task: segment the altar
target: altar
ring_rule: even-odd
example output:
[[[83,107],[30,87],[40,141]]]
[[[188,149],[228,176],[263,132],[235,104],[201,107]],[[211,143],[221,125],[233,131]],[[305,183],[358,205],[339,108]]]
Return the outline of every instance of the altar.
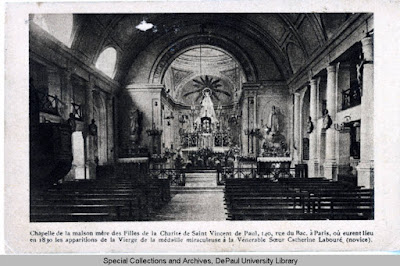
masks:
[[[210,149],[214,147],[214,138],[212,133],[203,133],[199,134],[199,141],[198,146],[201,148],[210,148]]]
[[[230,133],[226,126],[217,117],[211,97],[211,90],[208,88],[204,88],[203,93],[203,98],[201,103],[199,115],[195,118],[194,117],[192,127],[188,130],[184,130],[180,131],[182,151],[185,152],[202,150],[207,149],[213,152],[223,152],[229,150],[231,139]],[[223,108],[220,105],[219,108]]]
[[[269,168],[290,168],[291,163],[292,159],[291,157],[258,157],[257,160],[257,167],[258,169]]]

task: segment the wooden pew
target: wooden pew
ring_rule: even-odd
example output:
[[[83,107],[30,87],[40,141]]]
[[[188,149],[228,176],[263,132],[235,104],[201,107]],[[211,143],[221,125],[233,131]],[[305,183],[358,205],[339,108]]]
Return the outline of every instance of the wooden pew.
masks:
[[[55,186],[42,193],[38,193],[31,195],[31,222],[61,221],[118,221],[149,220],[154,211],[160,208],[170,200],[169,184],[162,180],[150,180],[146,183],[141,183],[128,180],[118,180],[114,179],[105,181],[80,181],[67,182]]]
[[[307,178],[299,179],[288,178],[275,181],[259,179],[227,179],[225,185],[225,199],[226,209],[228,213],[228,219],[233,220],[312,220],[355,219],[359,220],[366,219],[373,219],[373,212],[374,208],[373,199],[373,191],[364,189],[341,182],[335,182],[321,178],[305,179]]]

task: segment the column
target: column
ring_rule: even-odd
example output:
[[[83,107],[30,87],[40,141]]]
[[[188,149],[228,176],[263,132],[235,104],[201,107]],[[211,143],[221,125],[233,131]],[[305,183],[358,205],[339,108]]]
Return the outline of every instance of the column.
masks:
[[[69,118],[69,114],[72,110],[71,105],[72,100],[71,99],[72,92],[71,75],[72,73],[70,69],[62,69],[60,75],[61,73],[61,100],[65,105],[60,115],[65,119],[67,120]]]
[[[114,161],[114,131],[113,127],[114,123],[113,114],[113,105],[112,96],[107,94],[106,97],[107,118],[107,159],[109,163],[115,162]]]
[[[85,165],[86,169],[85,174],[85,179],[95,179],[96,177],[95,149],[95,137],[89,134],[88,129],[92,119],[94,118],[93,110],[94,106],[94,100],[93,96],[94,88],[94,82],[92,79],[86,83],[85,106],[85,123],[84,127],[85,147],[85,155],[86,153]],[[96,121],[97,126],[99,121]]]
[[[318,88],[317,84],[317,79],[311,79],[310,82],[310,114],[311,120],[314,126],[314,130],[310,133],[309,138],[309,150],[310,154],[309,159],[309,177],[316,177],[318,176],[319,168],[317,152],[317,128],[316,130],[317,122],[317,88]]]
[[[247,120],[248,114],[248,102],[246,98],[243,101],[242,110],[241,125],[242,123],[241,129],[241,133],[240,133],[242,141],[241,140],[242,146],[242,155],[244,156],[248,156],[249,154],[249,136],[245,134],[245,133],[248,128],[248,118]]]
[[[300,164],[301,162],[301,156],[300,145],[301,147],[300,140],[300,117],[301,113],[300,108],[300,93],[295,92],[297,93],[294,93],[294,115],[293,113],[294,119],[293,135],[294,141],[294,149],[295,147],[294,154],[294,164]]]
[[[85,165],[84,140],[83,135],[81,131],[72,132],[71,138],[73,159],[71,169],[64,179],[67,180],[81,179],[85,179]],[[61,70],[60,74],[61,78],[61,101],[64,103],[61,115],[66,121],[69,117],[69,115],[72,111],[72,107],[71,105],[72,99],[72,91],[73,89],[71,79],[72,71],[67,68]]]
[[[113,135],[113,150],[114,150],[113,154],[114,158],[114,162],[117,161],[118,157],[119,151],[118,141],[120,137],[119,132],[118,110],[117,105],[118,107],[118,98],[115,96],[113,96],[112,99],[112,109],[113,129],[112,127]]]
[[[337,180],[337,174],[336,151],[336,132],[333,126],[333,124],[336,118],[336,73],[336,65],[330,65],[327,69],[327,91],[326,95],[327,101],[327,109],[331,118],[333,123],[330,128],[326,129],[326,146],[325,155],[324,174],[327,179]]]
[[[358,185],[368,188],[374,188],[374,176],[373,172],[374,166],[374,128],[373,124],[374,106],[374,90],[373,86],[374,80],[373,57],[373,41],[372,37],[367,37],[362,40],[362,51],[364,56],[364,60],[362,75],[362,83],[361,114],[361,126],[360,130],[361,138],[361,145],[360,149],[361,155],[360,162],[357,167],[358,175]]]
[[[256,155],[256,144],[255,146],[256,138],[254,132],[256,120],[255,115],[255,105],[256,107],[255,101],[255,97],[249,97],[247,98],[248,102],[247,107],[248,107],[247,114],[247,127],[249,131],[248,138],[248,151],[249,155]]]

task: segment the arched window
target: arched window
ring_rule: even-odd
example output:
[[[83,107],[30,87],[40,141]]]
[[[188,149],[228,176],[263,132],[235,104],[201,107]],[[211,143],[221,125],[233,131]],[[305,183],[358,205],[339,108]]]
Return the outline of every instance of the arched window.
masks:
[[[73,18],[73,14],[35,14],[33,18],[33,22],[39,26],[65,45],[70,48],[72,43]]]
[[[95,66],[105,74],[110,77],[113,78],[115,73],[115,69],[117,57],[117,53],[115,49],[111,47],[109,47],[104,50],[100,55],[97,60]]]

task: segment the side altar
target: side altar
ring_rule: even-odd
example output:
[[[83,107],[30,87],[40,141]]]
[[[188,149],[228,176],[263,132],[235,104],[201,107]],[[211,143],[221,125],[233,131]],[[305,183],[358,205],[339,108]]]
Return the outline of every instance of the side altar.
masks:
[[[262,122],[262,127],[260,131],[260,138],[262,139],[260,152],[259,153],[259,157],[257,157],[257,169],[289,169],[291,165],[292,160],[285,136],[282,133],[281,119],[279,115],[275,106],[272,106],[272,109],[268,118],[267,124],[265,126]]]

